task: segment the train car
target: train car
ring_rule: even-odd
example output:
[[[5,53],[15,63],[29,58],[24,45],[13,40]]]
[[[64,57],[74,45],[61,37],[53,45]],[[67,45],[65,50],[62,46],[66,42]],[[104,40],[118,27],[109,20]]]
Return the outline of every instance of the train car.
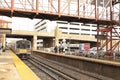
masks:
[[[31,42],[27,40],[20,40],[16,41],[10,44],[12,45],[10,46],[13,51],[14,51],[17,56],[18,54],[18,58],[19,57],[22,59],[26,59],[30,56],[31,52]]]

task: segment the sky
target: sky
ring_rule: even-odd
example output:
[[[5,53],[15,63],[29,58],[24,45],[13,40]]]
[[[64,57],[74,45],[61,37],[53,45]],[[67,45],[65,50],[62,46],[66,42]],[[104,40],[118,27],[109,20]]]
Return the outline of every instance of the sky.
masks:
[[[30,31],[34,30],[34,21],[30,19],[26,18],[19,18],[13,17],[12,20],[12,29],[15,30],[30,30]]]
[[[16,17],[12,17],[12,18],[4,16],[0,16],[0,20],[1,19],[12,22],[13,23],[9,25],[9,28],[12,28],[12,30],[21,30],[34,31],[34,26],[36,22],[37,24],[37,22],[41,20],[39,19],[33,19],[35,20],[27,18]],[[8,43],[12,41],[19,40],[23,39],[21,38],[17,39],[13,38],[7,38],[6,40]]]
[[[10,18],[10,17],[3,16],[1,17],[0,18],[1,19],[12,22],[13,23],[8,26],[11,28],[13,29],[11,30],[22,30],[33,31],[34,29],[35,22],[36,24],[39,20],[40,22],[40,19],[31,19],[27,18],[15,17]]]

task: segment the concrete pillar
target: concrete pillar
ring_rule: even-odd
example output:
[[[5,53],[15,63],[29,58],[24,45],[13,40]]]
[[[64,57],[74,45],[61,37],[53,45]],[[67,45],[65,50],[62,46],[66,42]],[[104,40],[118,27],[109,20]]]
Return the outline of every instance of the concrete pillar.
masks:
[[[2,37],[2,41],[4,48],[6,45],[6,34],[3,34]]]
[[[33,44],[33,50],[37,50],[37,35],[34,35],[33,37],[33,41],[32,46]]]
[[[62,32],[60,31],[58,27],[56,27],[55,32],[55,46],[58,46],[59,44],[59,40]]]
[[[1,43],[5,48],[6,44],[6,34],[0,34],[2,35],[1,39]],[[3,23],[2,28],[8,28],[8,24],[7,23]]]

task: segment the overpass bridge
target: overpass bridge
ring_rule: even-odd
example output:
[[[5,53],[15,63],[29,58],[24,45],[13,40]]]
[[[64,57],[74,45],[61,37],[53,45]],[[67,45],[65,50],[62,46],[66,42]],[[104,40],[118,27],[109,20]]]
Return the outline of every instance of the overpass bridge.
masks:
[[[7,34],[7,37],[14,38],[29,38],[34,36],[35,35],[39,37],[49,37],[53,38],[54,36],[54,32],[37,32],[33,31],[21,30],[12,30],[12,33],[11,34]]]
[[[96,37],[90,36],[79,35],[75,35],[69,34],[70,35],[66,34],[61,34],[63,33],[59,31],[58,30],[57,35],[59,32],[59,36],[58,34],[57,36],[55,32],[57,31],[49,32],[38,32],[32,31],[18,30],[12,30],[12,33],[10,34],[6,34],[6,37],[9,38],[24,38],[31,41],[32,43],[33,48],[36,49],[37,47],[37,39],[43,39],[43,44],[45,44],[43,45],[48,44],[48,45],[44,47],[52,47],[59,44],[59,40],[60,40],[64,39],[69,40],[71,36],[71,41],[77,41],[75,40],[80,41],[95,43],[98,41],[94,38]],[[52,44],[55,43],[54,45]]]

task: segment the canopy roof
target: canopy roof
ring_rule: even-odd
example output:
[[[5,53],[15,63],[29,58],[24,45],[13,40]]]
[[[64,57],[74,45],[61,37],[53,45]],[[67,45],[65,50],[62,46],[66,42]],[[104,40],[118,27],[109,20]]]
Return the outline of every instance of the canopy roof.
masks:
[[[4,20],[1,20],[0,18],[0,23],[12,23],[12,22]]]

